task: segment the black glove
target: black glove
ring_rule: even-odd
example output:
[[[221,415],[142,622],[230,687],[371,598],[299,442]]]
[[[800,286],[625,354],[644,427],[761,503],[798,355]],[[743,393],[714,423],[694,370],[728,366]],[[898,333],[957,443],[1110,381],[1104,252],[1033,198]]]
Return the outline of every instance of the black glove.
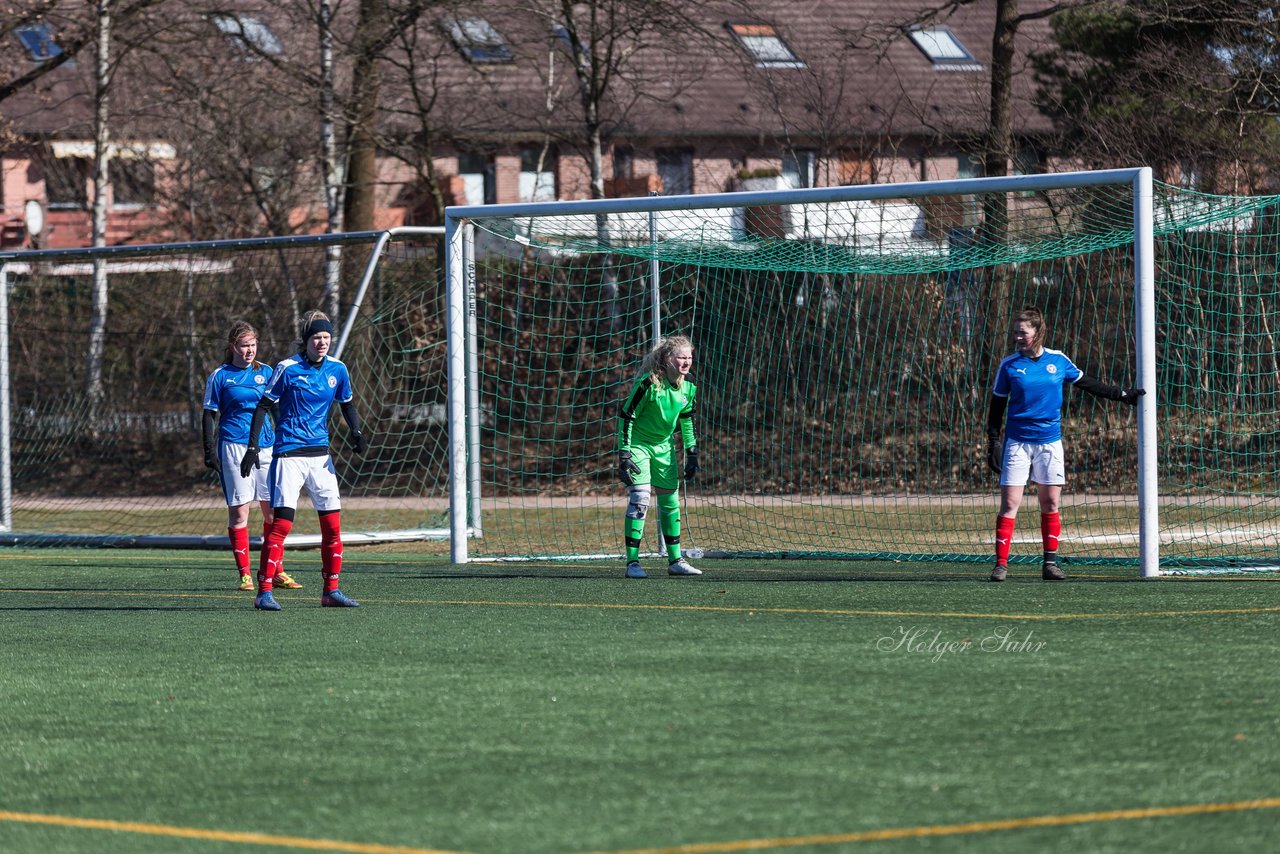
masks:
[[[212,449],[205,448],[204,453],[204,464],[206,468],[216,471],[220,469],[220,463],[216,455]]]
[[[1141,388],[1128,388],[1121,390],[1119,400],[1122,402],[1135,407],[1139,398],[1145,394],[1145,390]]]
[[[686,480],[692,479],[699,470],[698,455],[697,447],[690,447],[686,453],[686,459],[684,471],[684,476]]]
[[[260,449],[256,447],[251,446],[247,448],[240,465],[240,472],[243,477],[249,477],[252,470],[259,466],[259,457]]]
[[[629,487],[635,484],[632,476],[641,472],[640,467],[633,462],[629,451],[618,451],[618,461],[617,474],[622,483]]]
[[[364,454],[368,446],[368,442],[366,436],[360,431],[355,433],[350,433],[348,441],[351,448],[356,454],[360,455]]]
[[[1003,445],[998,437],[989,437],[987,443],[987,453],[986,457],[988,468],[993,472],[999,475],[1002,471],[1002,457]]]

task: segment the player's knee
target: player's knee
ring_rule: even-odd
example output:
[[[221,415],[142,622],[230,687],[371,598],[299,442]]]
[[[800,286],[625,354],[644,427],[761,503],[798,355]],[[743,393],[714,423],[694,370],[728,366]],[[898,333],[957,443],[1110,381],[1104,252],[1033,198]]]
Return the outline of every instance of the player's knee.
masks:
[[[646,516],[650,502],[650,490],[648,486],[633,486],[629,492],[629,501],[626,514],[629,519],[643,520]]]

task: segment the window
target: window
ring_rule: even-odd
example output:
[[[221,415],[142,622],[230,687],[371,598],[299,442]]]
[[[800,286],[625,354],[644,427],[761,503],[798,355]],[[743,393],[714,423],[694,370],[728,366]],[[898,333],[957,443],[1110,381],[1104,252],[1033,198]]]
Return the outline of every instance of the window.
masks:
[[[155,164],[152,160],[135,158],[120,158],[112,160],[111,168],[111,179],[114,207],[143,207],[153,203],[155,195]]]
[[[908,34],[912,41],[930,60],[936,67],[956,70],[981,70],[982,66],[976,60],[972,53],[965,47],[947,26],[935,26],[910,29]]]
[[[782,176],[789,188],[807,188],[816,186],[816,151],[809,149],[799,149],[784,152],[782,159]]]
[[[15,33],[33,61],[44,61],[59,56],[63,52],[61,48],[54,40],[49,25],[45,23],[37,23],[16,28]]]
[[[50,156],[45,159],[44,170],[47,203],[50,209],[70,209],[85,210],[88,205],[87,187],[91,168],[91,159],[82,157],[62,157]]]
[[[614,146],[613,153],[613,174],[615,178],[634,178],[634,149],[628,145]]]
[[[496,203],[496,193],[495,172],[492,158],[484,155],[472,153],[464,153],[459,156],[459,176],[463,179],[465,200],[467,205],[492,204]]]
[[[730,21],[725,25],[744,50],[754,59],[757,68],[804,68],[805,64],[780,37],[772,24],[754,22]]]
[[[441,25],[464,57],[472,63],[503,63],[513,61],[513,55],[503,38],[487,20],[481,17],[470,17],[464,18],[446,17],[441,20]]]
[[[1044,159],[1042,152],[1034,144],[1026,143],[1019,147],[1013,158],[1013,171],[1015,175],[1023,175],[1040,174],[1045,172]]]
[[[984,171],[984,163],[981,155],[969,154],[960,154],[957,158],[957,177],[961,179],[983,177]]]
[[[1178,169],[1178,186],[1186,189],[1197,190],[1203,185],[1203,177],[1196,161],[1190,158],[1184,158],[1179,160]]]
[[[693,193],[693,158],[692,151],[688,149],[660,149],[656,151],[657,171],[662,183],[664,195],[683,195]]]
[[[556,199],[555,173],[551,166],[555,161],[555,154],[553,150],[539,146],[529,146],[521,149],[521,168],[519,176],[520,201],[544,201]]]
[[[263,54],[278,55],[283,53],[283,44],[266,24],[257,18],[234,14],[215,14],[210,16],[210,21],[235,45],[248,54]]]

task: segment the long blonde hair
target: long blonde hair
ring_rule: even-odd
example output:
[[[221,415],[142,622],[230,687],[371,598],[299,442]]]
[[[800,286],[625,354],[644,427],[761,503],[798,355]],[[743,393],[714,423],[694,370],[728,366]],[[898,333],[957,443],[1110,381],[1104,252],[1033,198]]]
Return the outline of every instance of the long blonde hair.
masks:
[[[657,345],[647,353],[642,362],[640,371],[641,375],[648,375],[651,383],[659,386],[667,376],[667,364],[671,355],[680,349],[687,349],[692,353],[693,349],[691,340],[684,336],[668,336],[660,339]],[[682,381],[678,379],[677,384]]]
[[[233,348],[240,338],[246,335],[252,335],[256,338],[260,337],[254,326],[245,320],[238,320],[233,322],[228,332],[225,360],[228,364],[233,364]],[[255,359],[251,364],[256,369],[261,367],[263,363]]]

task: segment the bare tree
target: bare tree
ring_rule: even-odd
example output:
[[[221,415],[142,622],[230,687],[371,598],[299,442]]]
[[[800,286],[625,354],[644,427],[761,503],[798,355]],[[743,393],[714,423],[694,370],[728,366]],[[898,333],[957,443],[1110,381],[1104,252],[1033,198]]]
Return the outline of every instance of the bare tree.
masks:
[[[1036,55],[1042,107],[1061,131],[1060,144],[1068,155],[1095,166],[1148,162],[1166,179],[1229,192],[1250,192],[1274,188],[1274,164],[1280,142],[1274,117],[1280,112],[1280,69],[1275,50],[1280,28],[1274,4],[1252,0],[1205,0],[1177,2],[1140,0],[1131,3],[1103,5],[1089,15],[1065,14],[1054,20],[1055,46]]]
[[[97,34],[95,56],[94,87],[94,160],[92,242],[95,247],[104,247],[107,221],[107,195],[109,183],[109,105],[111,81],[112,0],[96,0]],[[108,295],[107,265],[103,258],[94,258],[89,345],[86,370],[86,393],[91,405],[96,406],[103,394],[102,375]]]
[[[378,181],[376,157],[382,83],[382,64],[384,56],[402,30],[414,26],[426,5],[426,0],[408,0],[401,7],[393,8],[388,0],[360,0],[358,17],[351,47],[353,62],[350,96],[348,100],[347,155],[345,207],[346,229],[353,231],[372,230],[375,226],[374,214]]]

